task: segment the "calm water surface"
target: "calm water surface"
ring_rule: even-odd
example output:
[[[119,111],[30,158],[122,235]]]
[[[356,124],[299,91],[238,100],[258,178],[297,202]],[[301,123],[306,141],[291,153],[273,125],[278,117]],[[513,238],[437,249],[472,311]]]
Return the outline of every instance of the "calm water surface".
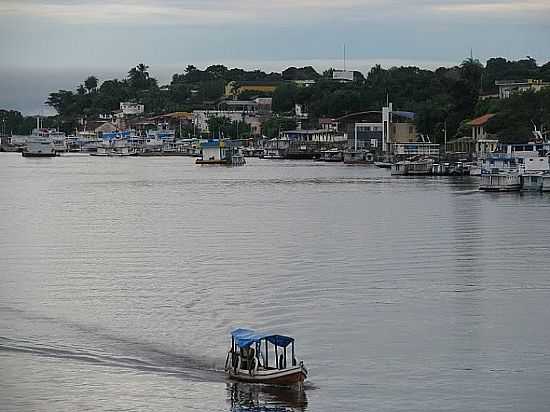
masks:
[[[275,161],[252,159],[242,168],[197,167],[191,158],[100,158],[69,156],[52,159],[29,159],[0,153],[0,409],[4,411],[97,410],[306,411],[542,411],[550,406],[550,196],[537,194],[479,194],[475,178],[392,178],[387,170],[320,163]],[[303,393],[227,383],[222,372],[230,329],[241,325],[292,334],[297,340],[297,353],[310,369],[310,380]]]

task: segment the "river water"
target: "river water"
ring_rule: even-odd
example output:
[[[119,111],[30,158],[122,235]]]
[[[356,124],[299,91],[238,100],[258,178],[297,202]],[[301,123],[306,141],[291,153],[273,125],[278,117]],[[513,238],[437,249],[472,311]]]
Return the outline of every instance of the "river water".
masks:
[[[192,158],[97,158],[76,155],[50,159],[32,159],[1,153],[0,160],[0,407],[1,411],[116,410],[284,411],[291,410],[324,411],[542,411],[550,406],[550,196],[538,194],[488,194],[478,192],[476,178],[395,178],[383,169],[301,161],[248,160],[247,166],[236,168],[195,166]],[[294,335],[297,353],[311,372],[304,392],[231,384],[222,373],[230,330],[236,327],[250,327]]]

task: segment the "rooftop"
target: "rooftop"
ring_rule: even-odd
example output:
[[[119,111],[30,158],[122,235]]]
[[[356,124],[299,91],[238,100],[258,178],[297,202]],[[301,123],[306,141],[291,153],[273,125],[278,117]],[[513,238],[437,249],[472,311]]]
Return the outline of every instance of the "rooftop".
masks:
[[[486,124],[491,118],[495,116],[495,114],[485,114],[485,115],[478,117],[472,120],[467,123],[470,126],[482,126]]]

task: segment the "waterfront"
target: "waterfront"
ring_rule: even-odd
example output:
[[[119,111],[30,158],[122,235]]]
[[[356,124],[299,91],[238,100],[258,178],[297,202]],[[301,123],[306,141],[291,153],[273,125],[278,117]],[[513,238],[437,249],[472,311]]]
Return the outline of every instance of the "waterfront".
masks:
[[[241,410],[233,387],[225,382],[222,372],[231,327],[248,326],[290,333],[297,338],[297,352],[310,368],[310,382],[300,403],[279,392],[243,394],[244,404],[277,410],[278,406],[314,411],[389,410],[426,411],[454,410],[540,411],[550,403],[549,293],[550,196],[539,194],[480,194],[478,178],[395,178],[382,169],[300,161],[250,160],[245,168],[197,167],[192,158],[95,158],[75,155],[51,159],[26,159],[17,154],[0,154],[0,279],[2,286],[0,293],[0,397],[2,410],[148,409],[153,410]]]

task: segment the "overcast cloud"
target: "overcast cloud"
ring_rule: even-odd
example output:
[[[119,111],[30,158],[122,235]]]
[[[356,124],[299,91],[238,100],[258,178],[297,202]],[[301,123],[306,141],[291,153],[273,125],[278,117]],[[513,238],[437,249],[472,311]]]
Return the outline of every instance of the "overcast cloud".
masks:
[[[550,61],[550,0],[438,0],[227,0],[162,0],[158,1],[90,0],[84,2],[65,0],[0,0],[0,72],[11,73],[10,84],[0,84],[0,106],[14,107],[27,112],[36,110],[53,87],[74,88],[76,80],[92,73],[104,78],[118,72],[122,78],[130,67],[142,62],[151,66],[151,72],[162,80],[168,80],[172,72],[181,72],[187,64],[204,65],[215,63],[268,70],[280,70],[291,64],[311,63],[319,70],[332,66],[341,67],[343,43],[347,45],[348,67],[365,71],[373,64],[411,64],[432,68],[441,65],[457,64],[472,51],[482,62],[495,55],[515,59],[529,55],[541,62]],[[35,81],[24,81],[31,76]]]

